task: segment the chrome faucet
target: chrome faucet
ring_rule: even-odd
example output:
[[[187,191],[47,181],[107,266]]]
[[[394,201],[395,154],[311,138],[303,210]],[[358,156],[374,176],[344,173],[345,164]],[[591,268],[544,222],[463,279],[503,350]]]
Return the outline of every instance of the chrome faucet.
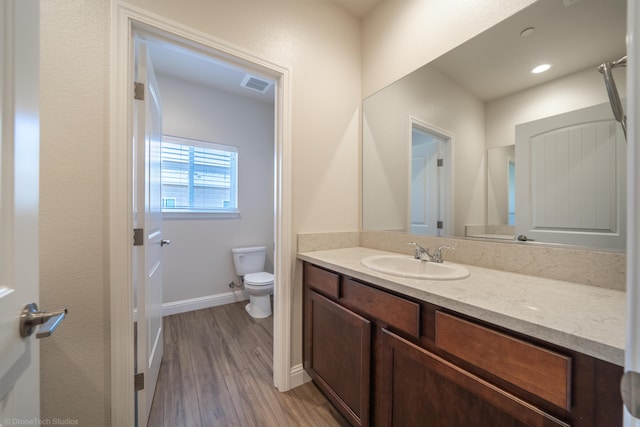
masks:
[[[417,259],[422,260],[425,255],[429,257],[430,258],[431,256],[426,248],[422,247],[422,246],[415,242],[410,242],[407,244],[416,246],[415,247],[415,251],[414,258]]]
[[[439,263],[443,263],[444,259],[442,255],[442,249],[453,249],[449,246],[441,246],[434,250],[433,256],[429,251],[429,250],[414,242],[407,243],[415,246],[415,251],[414,258],[424,261]]]

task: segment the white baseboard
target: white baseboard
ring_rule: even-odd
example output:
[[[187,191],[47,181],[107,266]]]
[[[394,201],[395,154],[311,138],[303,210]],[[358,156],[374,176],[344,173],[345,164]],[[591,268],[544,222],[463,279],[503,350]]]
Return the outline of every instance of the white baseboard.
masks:
[[[290,385],[292,389],[310,381],[311,381],[311,378],[304,369],[302,364],[291,367],[290,376]]]
[[[177,301],[165,303],[162,306],[162,315],[165,316],[187,312],[207,308],[228,304],[249,299],[249,297],[245,290],[240,291],[230,292]]]

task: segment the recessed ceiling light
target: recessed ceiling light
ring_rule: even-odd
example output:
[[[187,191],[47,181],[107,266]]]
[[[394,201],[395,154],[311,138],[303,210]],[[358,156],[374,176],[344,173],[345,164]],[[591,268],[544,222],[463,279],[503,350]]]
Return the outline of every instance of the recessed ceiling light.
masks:
[[[528,27],[521,31],[520,36],[522,37],[526,37],[534,33],[535,32],[535,28],[533,27]]]
[[[542,64],[535,67],[530,72],[536,74],[544,72],[550,69],[551,68],[551,64]]]

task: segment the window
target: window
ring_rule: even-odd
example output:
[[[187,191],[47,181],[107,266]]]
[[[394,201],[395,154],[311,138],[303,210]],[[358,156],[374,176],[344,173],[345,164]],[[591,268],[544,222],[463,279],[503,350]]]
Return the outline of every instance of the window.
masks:
[[[238,155],[236,147],[163,135],[161,154],[162,204],[162,212],[191,213],[238,213],[237,196],[237,173]]]

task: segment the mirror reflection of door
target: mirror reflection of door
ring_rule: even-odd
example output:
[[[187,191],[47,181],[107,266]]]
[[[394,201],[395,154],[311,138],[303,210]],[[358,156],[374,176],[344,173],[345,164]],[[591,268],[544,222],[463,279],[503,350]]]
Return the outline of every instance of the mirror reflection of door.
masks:
[[[521,124],[516,126],[517,190],[517,203],[516,235],[521,234],[539,241],[570,244],[581,246],[624,250],[626,246],[626,168],[627,145],[620,124],[613,119],[609,102]]]
[[[442,171],[443,167],[443,147],[446,142],[444,138],[414,125],[412,129],[411,146],[411,233],[426,235],[440,235],[442,228],[442,208],[444,176]]]

